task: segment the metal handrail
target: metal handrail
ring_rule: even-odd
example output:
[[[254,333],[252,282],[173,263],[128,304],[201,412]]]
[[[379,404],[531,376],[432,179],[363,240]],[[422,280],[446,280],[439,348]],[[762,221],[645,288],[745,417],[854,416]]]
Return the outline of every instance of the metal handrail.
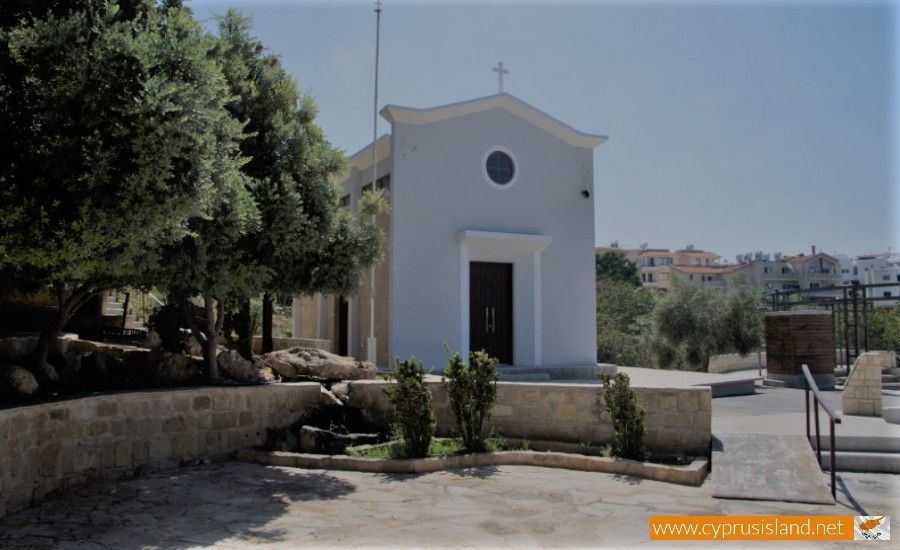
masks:
[[[841,424],[841,417],[824,401],[820,392],[807,364],[802,364],[802,370],[806,383],[805,388],[806,410],[806,436],[812,446],[810,423],[810,409],[809,394],[811,389],[813,393],[813,403],[815,422],[815,447],[818,463],[821,468],[821,448],[819,422],[819,405],[823,408],[829,417],[830,423],[830,472],[832,497],[836,499],[835,442],[835,424]]]

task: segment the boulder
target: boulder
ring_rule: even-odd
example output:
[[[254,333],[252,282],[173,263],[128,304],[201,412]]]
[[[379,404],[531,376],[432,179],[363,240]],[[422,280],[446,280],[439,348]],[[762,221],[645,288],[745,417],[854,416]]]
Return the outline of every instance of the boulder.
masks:
[[[378,371],[373,363],[358,361],[349,357],[344,357],[314,348],[295,347],[285,350],[274,351],[260,357],[264,362],[284,378],[293,379],[304,377],[316,377],[331,380],[345,380],[374,379]]]
[[[21,366],[13,365],[8,366],[0,366],[0,394],[12,395],[18,397],[29,397],[35,393],[39,387],[39,383],[31,372]]]
[[[320,405],[327,407],[330,406],[344,406],[343,402],[339,399],[330,391],[323,386],[320,386]]]
[[[378,444],[380,434],[341,434],[305,425],[300,428],[299,441],[299,451],[306,453],[326,454],[333,455],[343,454],[349,446]]]
[[[331,393],[337,398],[344,404],[349,403],[350,384],[346,382],[342,382],[331,385]]]
[[[220,353],[217,357],[217,362],[222,374],[229,378],[240,382],[251,383],[267,383],[276,381],[273,371],[263,362],[252,363],[248,360],[244,358],[235,350],[228,350]]]
[[[141,372],[149,383],[156,386],[167,387],[182,383],[199,375],[199,367],[193,359],[184,355],[172,353],[161,349],[156,349],[146,354],[139,366]]]

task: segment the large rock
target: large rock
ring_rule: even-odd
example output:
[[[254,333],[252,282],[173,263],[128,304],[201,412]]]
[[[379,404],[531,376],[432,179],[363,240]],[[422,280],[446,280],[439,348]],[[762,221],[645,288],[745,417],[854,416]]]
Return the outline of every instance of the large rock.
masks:
[[[272,382],[276,380],[271,368],[260,361],[255,364],[244,358],[236,350],[229,350],[220,353],[217,357],[217,362],[222,374],[233,380],[248,383],[263,383]]]
[[[347,380],[374,379],[377,373],[377,368],[372,363],[354,360],[353,358],[340,356],[314,348],[297,347],[289,349],[271,352],[262,356],[262,360],[284,378],[316,377],[332,380]]]
[[[18,397],[29,397],[35,393],[39,388],[39,384],[31,372],[20,366],[13,365],[9,366],[0,366],[0,395],[4,394],[11,395]]]
[[[166,387],[179,384],[196,377],[199,375],[199,368],[196,362],[191,358],[181,354],[176,354],[160,349],[156,349],[146,354],[140,364],[140,369],[143,375],[150,384],[157,386]]]

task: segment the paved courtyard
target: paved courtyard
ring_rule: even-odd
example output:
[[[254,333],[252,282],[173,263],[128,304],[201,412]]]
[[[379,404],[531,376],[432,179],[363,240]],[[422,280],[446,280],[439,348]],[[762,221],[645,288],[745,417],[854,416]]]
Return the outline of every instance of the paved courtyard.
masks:
[[[900,475],[844,474],[837,506],[757,501],[721,500],[711,498],[709,481],[698,489],[622,476],[530,467],[505,466],[419,475],[384,475],[349,472],[293,469],[229,462],[144,475],[130,480],[94,484],[0,520],[0,548],[98,548],[121,549],[154,548],[435,547],[483,547],[492,548],[633,546],[640,543],[669,548],[671,542],[649,543],[649,515],[770,515],[777,514],[854,515],[859,514],[900,515]],[[797,543],[793,547],[837,548],[841,543]],[[734,542],[733,547],[753,546],[745,542]]]

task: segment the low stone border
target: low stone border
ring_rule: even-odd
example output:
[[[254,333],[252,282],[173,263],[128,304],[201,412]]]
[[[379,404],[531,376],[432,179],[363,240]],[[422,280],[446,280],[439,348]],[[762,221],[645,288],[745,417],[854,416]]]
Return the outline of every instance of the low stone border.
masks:
[[[535,466],[626,475],[677,484],[697,486],[701,485],[708,472],[709,462],[705,459],[694,459],[691,464],[684,466],[673,466],[614,458],[596,457],[556,452],[514,451],[459,455],[436,458],[412,459],[380,459],[282,452],[270,452],[254,450],[242,450],[237,453],[238,460],[274,466],[330,470],[347,470],[374,473],[429,473],[442,470],[507,465]]]

